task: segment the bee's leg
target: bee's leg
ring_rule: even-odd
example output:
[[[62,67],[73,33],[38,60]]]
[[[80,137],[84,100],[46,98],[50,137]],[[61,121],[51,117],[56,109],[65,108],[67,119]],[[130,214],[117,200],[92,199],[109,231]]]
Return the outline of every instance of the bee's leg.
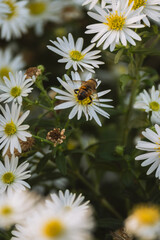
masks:
[[[74,89],[75,94],[78,94],[79,89]]]
[[[89,106],[92,102],[92,98],[93,97],[89,96],[90,102],[88,104]]]

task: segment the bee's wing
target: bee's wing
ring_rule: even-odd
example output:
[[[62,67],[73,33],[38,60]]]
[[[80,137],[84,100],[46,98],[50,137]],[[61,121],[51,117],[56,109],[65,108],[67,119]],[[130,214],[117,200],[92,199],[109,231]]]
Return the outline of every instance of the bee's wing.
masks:
[[[79,80],[72,80],[74,84],[74,88],[76,89],[80,88],[83,83],[85,83],[85,81]]]

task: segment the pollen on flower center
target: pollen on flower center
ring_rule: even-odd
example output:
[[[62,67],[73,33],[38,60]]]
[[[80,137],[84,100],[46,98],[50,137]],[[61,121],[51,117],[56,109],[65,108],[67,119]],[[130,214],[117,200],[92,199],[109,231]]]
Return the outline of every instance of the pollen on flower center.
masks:
[[[12,214],[13,211],[11,207],[6,205],[7,206],[3,206],[0,210],[0,214],[5,216],[8,215]]]
[[[3,174],[2,179],[3,183],[8,184],[10,184],[14,182],[15,177],[13,173],[11,172],[5,172],[7,173]]]
[[[133,8],[135,10],[142,6],[145,6],[147,1],[147,0],[129,0],[129,5],[134,1]]]
[[[4,3],[8,5],[10,10],[10,13],[7,13],[7,20],[9,20],[13,17],[17,15],[17,8],[14,3],[14,2],[11,1],[13,0],[4,0]]]
[[[150,108],[154,111],[159,111],[160,107],[159,103],[158,103],[154,101],[149,104]]]
[[[4,81],[3,78],[4,76],[8,78],[9,78],[9,72],[12,72],[10,68],[8,67],[2,67],[0,70],[0,79],[1,77],[2,81]]]
[[[34,3],[29,3],[30,14],[31,13],[33,15],[39,15],[43,13],[46,9],[46,4],[43,2],[32,2]]]
[[[116,13],[110,14],[110,16],[106,18],[107,22],[108,23],[103,23],[109,26],[109,29],[114,30],[118,30],[116,31],[121,30],[122,30],[123,27],[125,23],[125,18],[123,16],[119,16],[117,12],[116,10]]]
[[[151,225],[155,224],[160,218],[160,214],[158,208],[154,206],[140,206],[142,207],[137,207],[137,209],[135,209],[135,211],[133,215],[136,217],[140,224]]]
[[[43,227],[43,233],[45,237],[53,238],[56,237],[61,236],[59,235],[63,234],[64,230],[64,227],[60,221],[58,220],[51,219],[50,221],[49,219],[48,223],[47,221]]]
[[[7,134],[5,135],[10,135],[8,136],[15,134],[17,130],[17,129],[13,121],[9,122],[11,123],[7,123],[4,129],[4,132]]]
[[[77,51],[78,50],[74,50],[69,52],[71,53],[69,54],[71,59],[75,61],[79,61],[83,59],[85,55],[82,55],[81,52]]]
[[[15,97],[15,98],[19,96],[20,96],[21,92],[21,88],[17,86],[16,86],[12,88],[10,92],[11,96]]]

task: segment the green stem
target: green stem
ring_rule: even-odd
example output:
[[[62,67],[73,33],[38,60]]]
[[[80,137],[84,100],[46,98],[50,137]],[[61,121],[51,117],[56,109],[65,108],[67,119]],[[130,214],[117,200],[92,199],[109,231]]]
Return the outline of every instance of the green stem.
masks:
[[[52,142],[38,136],[32,134],[33,138],[34,138],[40,141],[40,142],[44,142],[48,144],[53,146],[53,143]]]

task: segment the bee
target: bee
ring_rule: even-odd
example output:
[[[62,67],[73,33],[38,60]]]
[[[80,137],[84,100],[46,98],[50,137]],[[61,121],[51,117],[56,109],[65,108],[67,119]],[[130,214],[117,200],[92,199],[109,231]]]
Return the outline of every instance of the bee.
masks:
[[[91,104],[92,102],[92,98],[91,96],[96,92],[97,82],[95,79],[90,79],[86,81],[83,81],[81,87],[79,89],[75,89],[74,91],[76,95],[77,93],[77,99],[81,101],[89,97],[90,101],[88,104]]]

